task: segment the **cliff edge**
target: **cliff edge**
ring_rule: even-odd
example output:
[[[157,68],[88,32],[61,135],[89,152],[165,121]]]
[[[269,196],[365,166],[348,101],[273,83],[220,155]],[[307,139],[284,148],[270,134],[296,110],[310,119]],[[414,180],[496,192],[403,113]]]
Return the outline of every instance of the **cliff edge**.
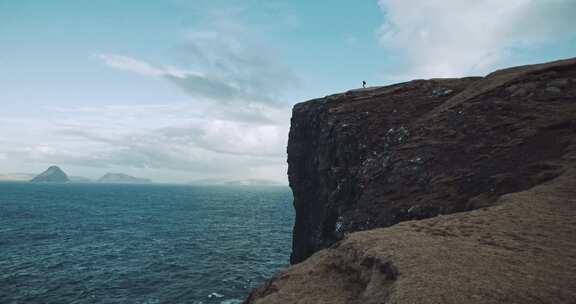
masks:
[[[289,179],[293,190],[296,215],[291,262],[296,265],[279,274],[247,299],[246,303],[490,303],[515,302],[568,303],[576,301],[576,237],[571,233],[576,225],[576,97],[576,58],[548,63],[505,69],[480,78],[418,80],[390,86],[354,90],[298,104],[294,107],[288,147]]]

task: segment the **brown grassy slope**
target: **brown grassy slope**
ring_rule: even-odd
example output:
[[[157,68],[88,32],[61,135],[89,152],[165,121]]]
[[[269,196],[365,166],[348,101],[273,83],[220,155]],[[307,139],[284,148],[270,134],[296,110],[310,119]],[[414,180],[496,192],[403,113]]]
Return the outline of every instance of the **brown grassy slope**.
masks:
[[[404,222],[389,228],[354,233],[332,248],[318,252],[304,262],[294,266],[274,277],[267,285],[253,293],[246,302],[258,304],[279,303],[331,303],[404,303],[576,303],[576,181],[576,170],[572,169],[552,181],[525,191],[502,196],[496,206],[463,213],[448,215],[425,220]],[[576,151],[572,151],[566,158],[576,160]]]

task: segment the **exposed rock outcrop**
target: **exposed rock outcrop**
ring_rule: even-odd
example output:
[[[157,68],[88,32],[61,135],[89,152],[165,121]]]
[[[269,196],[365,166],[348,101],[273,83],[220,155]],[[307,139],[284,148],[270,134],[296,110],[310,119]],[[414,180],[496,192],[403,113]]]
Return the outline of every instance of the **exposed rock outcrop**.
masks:
[[[58,167],[56,166],[50,166],[49,168],[42,173],[30,180],[30,182],[34,182],[36,183],[40,182],[59,183],[64,183],[69,182],[69,179],[66,173]]]
[[[354,90],[298,104],[294,107],[288,148],[289,180],[293,190],[296,215],[291,263],[300,263],[279,274],[262,287],[251,294],[245,303],[575,303],[576,297],[576,237],[572,232],[576,226],[576,82],[576,58],[544,64],[518,67],[495,72],[483,78],[417,80],[391,86]]]
[[[294,107],[288,147],[289,179],[293,190],[296,215],[291,263],[301,262],[315,252],[341,239],[346,233],[390,226],[405,220],[420,219],[492,205],[500,195],[527,189],[559,175],[563,168],[558,162],[572,143],[576,121],[576,59],[539,65],[519,67],[499,71],[482,78],[416,80],[391,86],[354,90],[298,104]]]

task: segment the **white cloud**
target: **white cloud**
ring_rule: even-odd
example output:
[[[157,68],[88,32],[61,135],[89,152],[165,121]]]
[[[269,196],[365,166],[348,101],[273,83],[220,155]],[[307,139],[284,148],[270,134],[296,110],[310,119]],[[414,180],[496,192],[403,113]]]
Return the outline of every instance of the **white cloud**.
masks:
[[[166,66],[154,66],[149,63],[129,57],[115,54],[106,54],[96,54],[95,56],[103,61],[107,65],[113,68],[132,72],[146,76],[161,77],[166,77],[185,78],[193,75],[197,77],[202,77],[201,74],[190,71],[185,71],[174,67]]]
[[[199,178],[216,174],[228,178],[245,178],[274,179],[283,183],[286,179],[286,149],[291,105],[282,101],[283,94],[298,85],[298,80],[290,68],[283,63],[277,51],[269,46],[257,31],[237,22],[232,18],[217,18],[203,27],[186,32],[186,41],[172,50],[178,67],[153,63],[123,55],[113,54],[100,54],[96,55],[103,63],[112,68],[169,81],[187,92],[192,97],[190,102],[152,105],[113,105],[82,107],[50,107],[51,112],[59,114],[57,134],[68,142],[77,141],[89,144],[92,149],[58,149],[58,156],[65,162],[95,167],[115,165],[121,167],[144,168],[193,172]],[[52,158],[57,158],[53,153],[44,153]]]
[[[9,157],[13,156],[29,164],[59,164],[63,166],[77,166],[99,170],[101,174],[109,170],[128,171],[144,177],[149,172],[154,180],[174,181],[186,181],[208,177],[228,179],[242,179],[249,178],[270,179],[282,182],[286,180],[285,148],[287,140],[289,115],[288,107],[283,109],[255,107],[253,112],[261,111],[260,118],[256,119],[240,117],[235,113],[228,113],[213,105],[190,103],[175,103],[150,105],[108,105],[84,107],[48,107],[44,121],[35,121],[12,119],[5,125],[10,125],[11,129],[0,129],[8,136],[6,145],[11,147],[11,151],[0,151]],[[37,130],[33,135],[21,143],[17,137],[10,137],[13,131],[26,128]],[[179,180],[170,180],[170,175],[179,175]]]
[[[298,85],[298,79],[289,67],[283,63],[276,50],[273,49],[251,29],[242,24],[227,20],[220,20],[211,24],[209,28],[196,29],[188,32],[186,42],[177,47],[174,55],[184,68],[178,68],[171,66],[154,64],[127,56],[115,54],[101,54],[95,55],[108,66],[116,69],[133,72],[141,75],[162,78],[173,83],[194,97],[208,99],[214,102],[229,104],[280,104],[284,92]]]
[[[108,171],[121,171],[165,181],[186,181],[205,178],[238,179],[269,179],[286,182],[286,150],[291,104],[284,101],[282,96],[298,84],[298,79],[273,47],[256,30],[241,23],[234,17],[226,14],[225,18],[209,18],[199,27],[185,33],[185,39],[179,44],[168,49],[169,58],[159,59],[138,58],[129,54],[100,53],[92,55],[104,65],[116,70],[170,82],[189,94],[190,98],[176,102],[162,101],[156,104],[138,104],[138,101],[128,100],[124,104],[86,103],[79,99],[75,107],[59,103],[43,108],[42,115],[34,118],[25,113],[23,117],[0,118],[0,132],[6,141],[1,153],[17,159],[19,164],[34,171],[50,163],[80,169],[73,175],[81,175],[85,172],[93,177]],[[12,167],[4,164],[3,169]]]
[[[528,48],[575,37],[576,19],[573,14],[576,10],[576,0],[550,0],[546,1],[526,0],[417,0],[410,1],[397,0],[380,0],[379,4],[385,16],[385,22],[377,33],[379,41],[384,48],[398,52],[399,59],[405,59],[397,65],[397,69],[389,71],[388,77],[405,80],[409,78],[447,77],[477,74],[483,74],[505,63],[516,49]]]

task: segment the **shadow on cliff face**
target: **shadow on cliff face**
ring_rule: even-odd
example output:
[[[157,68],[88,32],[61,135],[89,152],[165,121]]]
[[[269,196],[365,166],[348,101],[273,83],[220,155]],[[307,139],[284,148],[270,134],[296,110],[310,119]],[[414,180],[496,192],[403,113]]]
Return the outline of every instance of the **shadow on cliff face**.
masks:
[[[437,215],[465,211],[493,205],[501,195],[530,188],[562,174],[563,155],[574,149],[576,129],[576,59],[508,69],[479,78],[417,80],[391,86],[351,91],[305,102],[294,107],[288,147],[289,179],[293,190],[296,215],[291,263],[299,263],[315,252],[336,242],[351,232],[390,226],[402,221],[433,217]]]

